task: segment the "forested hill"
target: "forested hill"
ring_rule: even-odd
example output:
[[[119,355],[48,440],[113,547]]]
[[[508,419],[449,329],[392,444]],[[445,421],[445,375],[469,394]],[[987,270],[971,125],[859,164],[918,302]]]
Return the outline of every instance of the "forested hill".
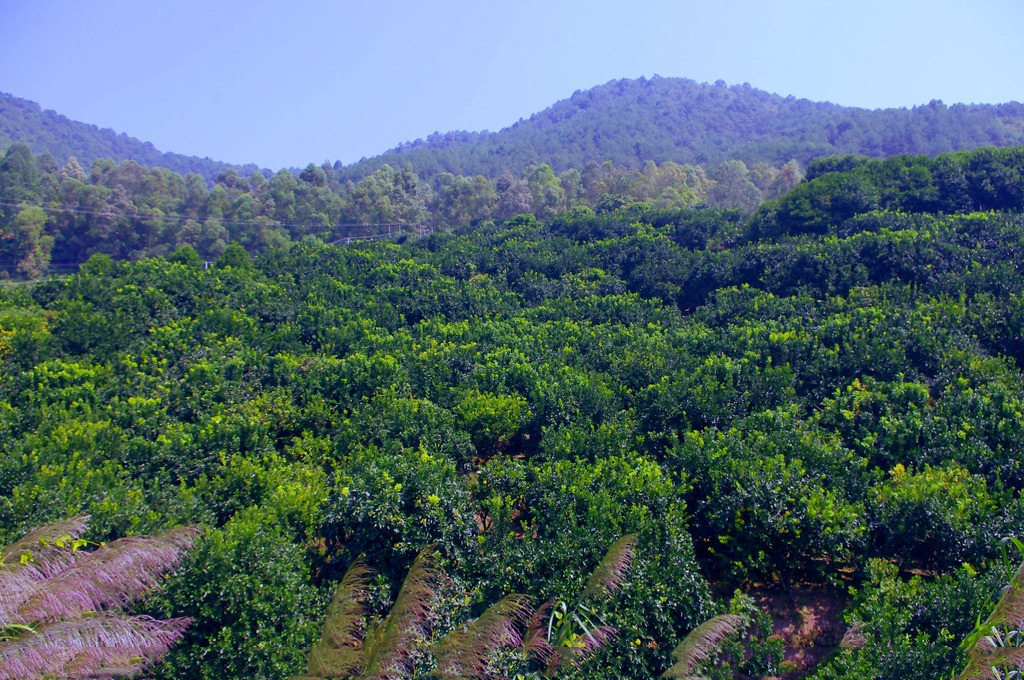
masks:
[[[640,171],[648,161],[700,165],[709,170],[723,161],[736,160],[779,167],[794,159],[803,167],[814,158],[835,154],[855,154],[879,157],[900,154],[934,154],[980,147],[1024,144],[1024,104],[946,105],[936,101],[911,109],[865,110],[771,94],[749,86],[699,83],[684,78],[620,79],[583,91],[501,131],[437,133],[351,165],[333,164],[336,181],[360,180],[386,165],[402,169],[408,164],[425,181],[443,173],[495,180],[505,171],[518,178],[529,165],[548,164],[556,173],[611,161],[616,166]],[[163,167],[183,175],[194,171],[209,183],[232,166],[244,178],[259,170],[255,165],[239,167],[210,160],[157,151],[152,145],[93,125],[75,122],[26,100],[0,93],[0,151],[20,140],[36,154],[49,153],[59,165],[73,155],[86,169],[99,159],[132,160],[146,167]]]
[[[162,167],[181,174],[197,173],[210,183],[220,174],[233,167],[245,177],[260,170],[256,165],[237,166],[214,160],[158,151],[152,144],[110,129],[71,120],[51,110],[43,110],[37,103],[0,92],[0,149],[6,149],[15,142],[24,142],[37,153],[49,153],[60,165],[72,156],[87,167],[101,159],[111,159],[118,162],[132,160],[146,167]]]
[[[497,133],[456,132],[433,135],[344,168],[335,167],[340,179],[359,179],[386,163],[399,168],[409,163],[422,178],[442,172],[495,178],[506,170],[516,175],[527,164],[545,162],[557,172],[609,160],[617,165],[640,169],[647,161],[711,165],[736,158],[749,164],[761,161],[777,167],[793,159],[804,165],[813,158],[835,154],[857,154],[879,157],[900,154],[934,154],[980,147],[1024,144],[1024,104],[946,105],[937,101],[911,109],[865,110],[771,94],[749,86],[699,83],[685,78],[621,79],[583,91]]]

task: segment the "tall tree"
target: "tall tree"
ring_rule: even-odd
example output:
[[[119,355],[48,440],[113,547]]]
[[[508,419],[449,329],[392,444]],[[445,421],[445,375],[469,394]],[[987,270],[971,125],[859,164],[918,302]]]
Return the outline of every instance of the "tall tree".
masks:
[[[18,142],[12,145],[0,161],[0,202],[9,204],[36,200],[38,187],[39,175],[35,161],[29,148],[26,144]]]
[[[738,209],[746,213],[752,213],[763,200],[763,195],[756,185],[751,180],[749,171],[745,163],[738,160],[723,162],[710,174],[715,183],[708,191],[708,201],[713,207]]]
[[[36,206],[24,206],[16,215],[9,230],[17,272],[28,278],[34,278],[40,275],[49,264],[54,238],[44,233],[47,217],[44,211]]]
[[[496,182],[496,189],[498,196],[498,207],[497,216],[502,219],[508,219],[519,214],[530,213],[533,208],[533,199],[526,182],[514,179],[510,172],[505,171]]]
[[[550,166],[543,163],[527,171],[526,179],[533,201],[533,209],[536,216],[542,219],[547,219],[566,209],[566,199],[565,192]]]

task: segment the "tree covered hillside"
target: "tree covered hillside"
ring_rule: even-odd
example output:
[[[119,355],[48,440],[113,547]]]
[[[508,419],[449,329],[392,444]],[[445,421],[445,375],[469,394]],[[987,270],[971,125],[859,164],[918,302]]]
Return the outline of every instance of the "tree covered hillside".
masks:
[[[479,175],[472,177],[443,174],[423,182],[409,167],[399,170],[385,166],[357,182],[335,182],[330,166],[309,165],[297,176],[283,170],[267,180],[260,173],[245,179],[232,168],[218,175],[211,189],[196,172],[183,176],[161,168],[147,169],[133,161],[99,160],[87,171],[73,157],[60,167],[47,155],[34,156],[28,146],[18,142],[0,158],[0,277],[33,278],[50,271],[71,272],[96,252],[127,259],[170,254],[177,246],[192,246],[206,261],[218,258],[229,242],[240,243],[253,254],[301,240],[331,241],[454,227],[531,213],[545,219],[576,206],[605,211],[639,200],[661,209],[705,205],[753,210],[766,198],[776,197],[799,182],[800,172],[793,162],[781,168],[730,161],[707,173],[701,167],[647,163],[641,173],[606,163],[555,175],[548,164],[528,165],[518,177],[506,173],[493,182]]]
[[[74,275],[0,290],[0,546],[51,520],[88,514],[93,542],[196,524],[206,529],[163,590],[135,613],[192,620],[181,641],[152,672],[158,678],[282,678],[303,673],[311,651],[334,653],[323,618],[346,602],[329,599],[351,564],[358,567],[345,586],[361,598],[347,622],[372,645],[401,623],[387,613],[420,607],[392,677],[453,675],[448,633],[478,631],[497,618],[513,627],[476,677],[538,677],[552,667],[550,654],[590,645],[594,653],[554,667],[560,678],[651,678],[673,666],[672,649],[715,614],[734,613],[719,652],[691,673],[715,678],[776,676],[785,671],[821,678],[946,678],[967,662],[960,643],[992,609],[1021,558],[1003,537],[1020,535],[1024,504],[1024,261],[1024,152],[1018,148],[928,158],[838,159],[812,166],[811,179],[754,212],[655,208],[640,202],[596,212],[583,206],[542,219],[527,214],[418,237],[327,246],[309,238],[251,256],[232,243],[208,270],[192,246],[132,262],[97,253]],[[842,621],[771,639],[772,595],[800,591],[843,609]],[[591,589],[593,572],[622,578],[618,592]],[[533,649],[549,646],[547,661],[523,652],[530,629]],[[553,624],[529,627],[534,606]],[[487,608],[503,600],[504,619]]]
[[[495,178],[505,171],[518,172],[524,165],[542,160],[558,172],[608,160],[619,166],[640,169],[649,161],[711,166],[730,160],[741,160],[750,165],[761,162],[777,167],[795,159],[802,166],[819,157],[837,154],[854,154],[881,157],[902,154],[936,154],[982,147],[1024,144],[1024,105],[1017,103],[993,105],[946,105],[938,101],[910,109],[866,110],[775,95],[744,85],[706,84],[683,78],[621,79],[583,91],[497,133],[440,133],[345,167],[334,166],[339,179],[359,179],[385,164],[401,166],[408,162],[420,176],[429,177],[442,172]]]
[[[932,155],[980,147],[1024,144],[1024,105],[1014,102],[999,104],[945,104],[937,100],[911,109],[867,110],[770,94],[746,84],[729,86],[656,76],[650,79],[622,79],[584,90],[498,132],[438,132],[352,164],[334,163],[325,168],[332,182],[360,181],[384,167],[406,168],[432,183],[441,174],[485,178],[494,183],[505,171],[518,178],[527,166],[546,164],[558,174],[608,162],[625,170],[641,171],[648,162],[700,166],[709,171],[723,162],[739,160],[750,166],[761,163],[777,168],[793,161],[803,167],[815,158],[836,154],[853,154],[880,157],[902,154]],[[113,131],[70,120],[31,101],[0,93],[0,151],[20,141],[39,154],[49,154],[58,167],[74,156],[86,169],[98,160],[133,161],[149,169],[162,168],[181,174],[196,173],[209,185],[230,169],[247,178],[258,172],[268,177],[272,174],[253,165],[240,166],[157,151],[152,145]]]
[[[72,157],[87,165],[92,165],[95,161],[108,158],[118,162],[131,160],[149,168],[163,168],[182,174],[195,172],[211,183],[217,175],[232,168],[246,176],[261,171],[256,165],[236,166],[211,159],[161,152],[148,143],[110,129],[71,120],[51,110],[43,110],[37,103],[0,92],[0,149],[5,150],[15,143],[20,142],[52,157],[54,162],[62,164]]]

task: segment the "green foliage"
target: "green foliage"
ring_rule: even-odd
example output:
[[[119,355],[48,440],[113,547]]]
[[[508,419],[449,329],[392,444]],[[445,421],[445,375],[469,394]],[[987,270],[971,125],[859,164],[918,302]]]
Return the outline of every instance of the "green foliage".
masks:
[[[473,620],[458,623],[432,643],[435,627],[442,623],[443,592],[451,585],[449,577],[436,568],[436,555],[428,548],[416,555],[389,610],[380,617],[371,617],[368,605],[371,598],[370,581],[373,572],[360,557],[350,566],[336,588],[321,632],[321,641],[309,653],[306,679],[335,677],[398,678],[412,677],[417,669],[431,669],[440,678],[488,678],[505,662],[511,670],[533,677],[551,677],[583,665],[584,660],[615,636],[616,630],[593,619],[600,616],[587,605],[617,592],[630,567],[636,536],[625,536],[615,542],[594,570],[580,595],[571,605],[565,601],[549,602],[534,610],[529,597],[516,594],[505,595]]]
[[[247,268],[251,266],[250,259],[248,254],[243,247],[237,244],[230,244],[224,250],[216,262],[217,267],[222,267]]]
[[[610,539],[628,532],[639,534],[634,564],[609,621],[621,631],[609,654],[619,660],[621,672],[640,675],[663,670],[669,643],[681,629],[689,629],[710,603],[707,587],[697,568],[689,536],[685,510],[674,487],[655,463],[635,455],[603,458],[591,464],[582,460],[549,462],[532,469],[522,463],[493,461],[480,473],[487,533],[480,538],[482,554],[476,568],[489,576],[488,593],[529,592],[547,600],[560,601],[583,588],[587,574],[581,555],[597,556]],[[629,644],[639,638],[642,645]]]
[[[326,588],[362,552],[379,568],[368,606],[371,615],[386,612],[388,583],[397,585],[417,553],[430,544],[446,580],[434,622],[439,638],[512,592],[531,593],[580,629],[612,625],[622,633],[573,676],[650,678],[671,666],[670,651],[693,627],[727,608],[710,591],[772,581],[784,588],[808,579],[854,587],[858,595],[848,616],[898,642],[839,652],[819,670],[823,677],[940,673],[957,659],[950,647],[992,602],[995,584],[1008,580],[991,537],[1014,533],[1024,503],[1024,386],[1020,330],[1024,317],[1024,228],[1015,211],[954,213],[1014,197],[1017,155],[1000,151],[942,157],[822,162],[815,179],[748,219],[736,211],[678,207],[714,187],[698,169],[651,164],[636,172],[609,164],[554,176],[560,191],[592,205],[603,193],[647,197],[677,188],[678,205],[630,204],[600,214],[583,207],[543,221],[529,214],[391,242],[317,243],[346,209],[417,211],[425,196],[408,169],[384,171],[361,187],[340,187],[322,166],[260,182],[226,174],[208,189],[201,179],[100,162],[89,177],[70,163],[53,179],[43,165],[37,191],[58,191],[36,205],[93,206],[66,224],[49,211],[44,231],[105,234],[101,254],[74,238],[59,246],[88,259],[78,274],[0,289],[0,541],[58,517],[90,512],[99,540],[187,523],[205,523],[209,533],[159,605],[163,616],[193,615],[199,627],[169,658],[163,677],[279,677],[299,671]],[[609,544],[626,534],[638,535],[631,570],[615,598],[572,606]],[[775,653],[754,613],[736,603],[753,622],[742,639],[723,643],[717,673],[769,673]],[[537,166],[532,180],[510,177],[503,198],[559,198],[550,173]],[[753,162],[721,169],[769,195],[779,176]],[[451,214],[487,194],[482,185],[465,194],[452,176]],[[243,213],[266,229],[250,240],[233,223]],[[278,233],[304,242],[265,252]],[[522,660],[501,652],[496,669],[509,672]]]
[[[1024,194],[1024,182],[1021,178],[1023,157],[1020,148],[984,149],[971,153],[945,154],[932,159],[921,156],[904,156],[881,160],[857,159],[848,163],[841,159],[820,164],[808,170],[810,181],[797,187],[779,201],[774,213],[774,228],[762,234],[768,235],[833,232],[851,218],[880,209],[910,213],[933,212],[963,212],[997,210],[1019,210]]]
[[[937,469],[927,466],[918,473],[909,472],[899,463],[890,473],[890,479],[872,489],[869,506],[872,510],[875,542],[881,543],[883,554],[894,554],[908,565],[949,568],[964,562],[977,564],[982,556],[990,552],[991,536],[1000,534],[998,526],[992,526],[997,504],[988,492],[984,481],[960,468]]]
[[[618,79],[573,95],[499,133],[440,133],[337,170],[339,180],[358,180],[385,164],[394,166],[410,163],[419,174],[429,175],[439,171],[493,177],[549,158],[555,174],[569,168],[580,168],[585,188],[588,184],[588,165],[611,161],[615,166],[640,171],[648,161],[714,165],[737,158],[753,168],[759,161],[780,165],[792,159],[805,166],[815,158],[837,154],[864,154],[877,157],[899,154],[936,154],[988,145],[1010,145],[1024,142],[1016,122],[1023,116],[1020,103],[986,106],[957,104],[949,107],[938,101],[914,109],[861,110],[770,94],[745,84],[699,83],[684,78]],[[617,189],[614,175],[593,197],[604,193],[627,193]],[[846,165],[836,164],[825,168],[847,169]]]
[[[112,130],[94,125],[72,121],[50,110],[45,110],[36,103],[4,93],[0,93],[4,113],[5,131],[18,131],[18,136],[40,152],[45,150],[61,163],[70,158],[88,166],[100,158],[112,158],[116,161],[132,160],[147,166],[158,166],[176,172],[198,172],[210,182],[230,167],[227,163],[173,153],[161,153],[151,145]],[[13,140],[6,135],[0,138],[0,148],[7,148]],[[258,170],[253,164],[239,169],[248,174]]]
[[[867,528],[865,505],[851,499],[841,487],[824,484],[829,475],[845,475],[847,483],[855,484],[856,468],[845,451],[832,449],[834,442],[822,439],[786,414],[765,414],[747,419],[738,427],[725,432],[711,430],[689,433],[669,452],[673,462],[692,482],[690,497],[695,520],[693,532],[700,546],[733,578],[780,578],[784,581],[821,570],[832,574],[836,566],[856,563],[866,544]],[[826,567],[822,558],[837,563]],[[775,423],[775,427],[764,427],[765,421]]]
[[[518,431],[528,416],[527,400],[519,395],[500,395],[475,391],[468,392],[456,409],[460,426],[469,433],[479,454],[486,456],[494,453],[504,448]]]
[[[898,677],[922,680],[946,675],[964,666],[962,650],[958,646],[982,615],[990,609],[992,594],[998,590],[997,581],[1002,578],[1001,569],[984,576],[966,565],[936,578],[901,575],[897,566],[882,560],[870,560],[867,565],[865,583],[857,595],[848,616],[851,622],[859,622],[865,641],[858,649],[844,649],[816,671],[814,678]]]
[[[373,445],[356,451],[342,463],[342,472],[337,476],[324,509],[323,532],[329,547],[343,551],[351,558],[363,553],[380,557],[389,570],[399,571],[411,557],[428,545],[436,545],[449,560],[463,560],[476,532],[475,513],[466,484],[457,473],[454,463],[442,453],[423,447],[386,453]]]
[[[52,356],[52,336],[50,330],[50,321],[37,306],[24,303],[0,307],[0,333],[3,337],[0,341],[0,370],[16,371],[20,372]]]
[[[317,629],[317,616],[323,601],[309,581],[309,566],[304,562],[302,550],[282,532],[278,514],[253,507],[239,513],[221,529],[208,532],[167,585],[159,610],[185,613],[194,620],[182,645],[173,651],[159,668],[158,678],[189,677],[207,679],[237,677],[276,679],[297,671],[302,662],[302,650],[307,649]]]

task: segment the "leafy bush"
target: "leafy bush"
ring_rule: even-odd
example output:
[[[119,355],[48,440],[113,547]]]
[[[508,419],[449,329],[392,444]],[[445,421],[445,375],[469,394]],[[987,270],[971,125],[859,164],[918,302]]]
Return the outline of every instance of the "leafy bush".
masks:
[[[158,670],[158,677],[167,679],[185,677],[207,680],[244,677],[256,680],[275,680],[298,671],[302,663],[302,649],[307,649],[317,630],[317,619],[324,600],[310,583],[309,567],[300,548],[283,533],[278,514],[254,507],[240,512],[221,529],[208,531],[175,576],[168,581],[167,587],[156,608],[162,612],[181,612],[191,617],[193,622],[182,645],[169,654]]]
[[[866,641],[860,648],[840,651],[831,659],[816,670],[812,677],[819,680],[851,680],[867,677],[902,678],[921,680],[948,676],[953,669],[963,667],[963,651],[959,644],[984,613],[991,608],[993,594],[998,593],[1001,580],[1006,576],[1002,569],[994,569],[983,575],[966,565],[936,578],[901,575],[896,564],[873,558],[866,564],[866,581],[856,594],[854,603],[847,615],[849,623],[858,623]]]
[[[762,429],[753,424],[773,419],[770,412],[743,422],[744,429],[687,433],[669,455],[682,478],[694,485],[688,494],[694,513],[693,532],[699,547],[715,558],[718,567],[733,579],[781,578],[785,582],[811,573],[832,574],[835,566],[856,563],[865,544],[867,528],[864,505],[848,498],[841,488],[825,484],[826,474],[858,474],[842,450],[832,449],[827,442],[786,428]],[[779,421],[794,423],[783,415]],[[845,473],[839,471],[844,464],[848,467]]]
[[[453,461],[434,449],[421,445],[416,448],[383,451],[374,446],[361,447],[343,461],[324,509],[324,520],[321,530],[330,549],[339,551],[348,562],[363,553],[374,556],[375,562],[386,565],[388,572],[400,572],[414,555],[428,545],[435,544],[448,559],[459,561],[464,558],[476,532],[475,513],[468,490]]]
[[[486,600],[508,592],[526,592],[547,599],[564,599],[581,588],[591,566],[615,537],[632,532],[638,535],[634,565],[614,606],[601,614],[622,633],[591,672],[599,677],[650,676],[665,670],[670,643],[704,617],[711,605],[709,590],[697,566],[689,533],[686,512],[677,488],[655,463],[633,452],[594,460],[555,460],[532,466],[521,461],[494,459],[480,472],[478,492],[484,511],[480,551],[473,561],[476,577],[482,581]]]
[[[882,554],[892,554],[903,560],[905,565],[948,569],[965,562],[977,564],[985,556],[991,554],[991,537],[1005,534],[998,525],[997,502],[989,493],[984,480],[959,467],[933,468],[927,465],[918,472],[909,471],[899,463],[890,472],[889,479],[871,489],[869,506],[874,544]]]

